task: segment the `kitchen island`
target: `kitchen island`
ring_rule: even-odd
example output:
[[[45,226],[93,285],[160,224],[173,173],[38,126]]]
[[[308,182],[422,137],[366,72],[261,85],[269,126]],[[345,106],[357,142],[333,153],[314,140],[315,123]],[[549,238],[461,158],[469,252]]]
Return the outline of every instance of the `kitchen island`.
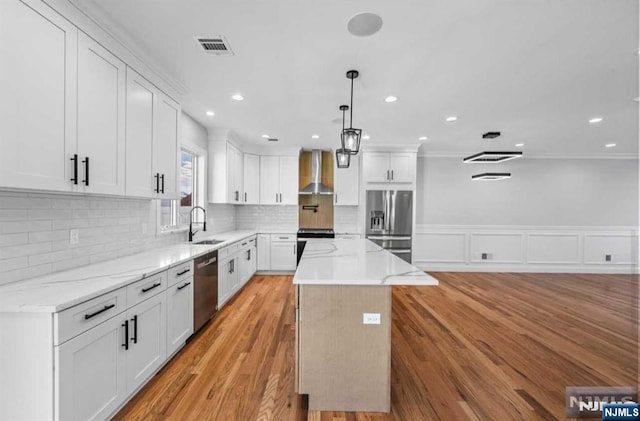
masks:
[[[319,239],[308,241],[293,280],[295,288],[296,326],[296,392],[309,395],[309,410],[390,412],[391,344],[391,287],[395,285],[438,286],[437,280],[368,240],[350,239]]]

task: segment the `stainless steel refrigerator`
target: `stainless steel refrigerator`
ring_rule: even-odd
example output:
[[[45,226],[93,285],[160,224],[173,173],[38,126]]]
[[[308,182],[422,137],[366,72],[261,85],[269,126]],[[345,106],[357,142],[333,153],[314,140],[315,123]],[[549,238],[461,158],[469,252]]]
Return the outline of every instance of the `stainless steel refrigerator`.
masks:
[[[367,190],[366,195],[366,238],[372,241],[408,262],[412,261],[412,227],[413,191]]]

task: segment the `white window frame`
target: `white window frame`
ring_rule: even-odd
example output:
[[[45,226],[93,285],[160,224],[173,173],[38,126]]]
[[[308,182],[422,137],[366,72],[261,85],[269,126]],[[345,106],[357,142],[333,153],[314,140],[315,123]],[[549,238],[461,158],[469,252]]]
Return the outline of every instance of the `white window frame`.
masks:
[[[207,164],[207,151],[200,147],[193,145],[189,145],[181,144],[178,150],[177,168],[178,180],[180,184],[180,154],[184,151],[196,156],[197,164],[194,173],[195,180],[194,193],[194,197],[197,201],[196,205],[206,208],[207,200],[206,194]],[[161,225],[161,211],[162,213],[161,199],[156,199],[156,206],[157,234],[168,234],[178,232],[187,231],[189,227],[188,221],[179,224],[165,225]],[[179,204],[180,199],[173,199],[171,202],[171,216],[172,222],[176,222],[179,212],[176,208]],[[199,211],[194,214],[195,219],[194,222],[202,222],[203,212]],[[180,191],[180,186],[177,190]]]

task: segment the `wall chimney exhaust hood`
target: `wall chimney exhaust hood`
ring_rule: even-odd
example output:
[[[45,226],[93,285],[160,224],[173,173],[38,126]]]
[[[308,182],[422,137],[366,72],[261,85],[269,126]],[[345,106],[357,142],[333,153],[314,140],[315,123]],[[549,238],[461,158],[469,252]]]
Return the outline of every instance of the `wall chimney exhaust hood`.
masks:
[[[304,195],[311,195],[315,194],[324,195],[330,195],[334,194],[332,189],[322,184],[322,151],[318,149],[313,149],[311,152],[311,182],[299,191],[299,194]]]

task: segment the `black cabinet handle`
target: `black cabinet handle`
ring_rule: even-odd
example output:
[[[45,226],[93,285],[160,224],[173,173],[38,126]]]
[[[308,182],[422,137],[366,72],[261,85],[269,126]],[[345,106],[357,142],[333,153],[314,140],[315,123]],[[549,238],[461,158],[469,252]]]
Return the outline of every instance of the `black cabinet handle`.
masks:
[[[85,164],[85,178],[83,181],[87,187],[88,185],[89,187],[89,175],[90,171],[89,166],[89,157],[85,157],[87,158],[81,162]]]
[[[235,200],[236,202],[239,201],[239,191],[235,191]]]
[[[394,170],[391,170],[391,179],[393,182],[394,178]]]
[[[87,320],[92,318],[116,306],[115,304],[111,304],[109,305],[105,305],[102,309],[95,312],[91,314],[85,314],[84,318]]]
[[[159,180],[160,174],[158,173],[157,172],[154,176],[154,177],[156,180],[156,189],[154,190],[156,193],[160,193],[160,189]]]
[[[251,260],[251,249],[247,250],[247,259],[245,260]]]
[[[140,291],[143,293],[145,293],[161,285],[161,283],[156,283],[151,286],[147,288],[144,288]]]
[[[189,284],[190,286],[190,282],[187,282],[181,286],[177,287],[177,290],[181,290],[188,286]]]
[[[76,186],[78,183],[78,156],[79,155],[75,154],[74,155],[70,160],[74,162],[73,167],[73,178],[70,179],[70,181],[72,181]]]
[[[123,326],[125,329],[125,343],[121,345],[127,350],[129,349],[129,322],[128,320],[124,320],[126,321],[120,326]]]
[[[165,191],[165,175],[163,174],[160,176],[161,180],[161,191],[164,195]]]
[[[191,271],[191,269],[185,269],[185,270],[180,272],[175,275],[177,276],[181,276]]]
[[[244,196],[244,202],[247,202],[247,194],[245,191]]]
[[[133,336],[132,340],[134,344],[137,344],[137,315],[133,315],[135,316],[130,320],[132,320],[134,324],[133,327],[134,333],[133,331]]]

